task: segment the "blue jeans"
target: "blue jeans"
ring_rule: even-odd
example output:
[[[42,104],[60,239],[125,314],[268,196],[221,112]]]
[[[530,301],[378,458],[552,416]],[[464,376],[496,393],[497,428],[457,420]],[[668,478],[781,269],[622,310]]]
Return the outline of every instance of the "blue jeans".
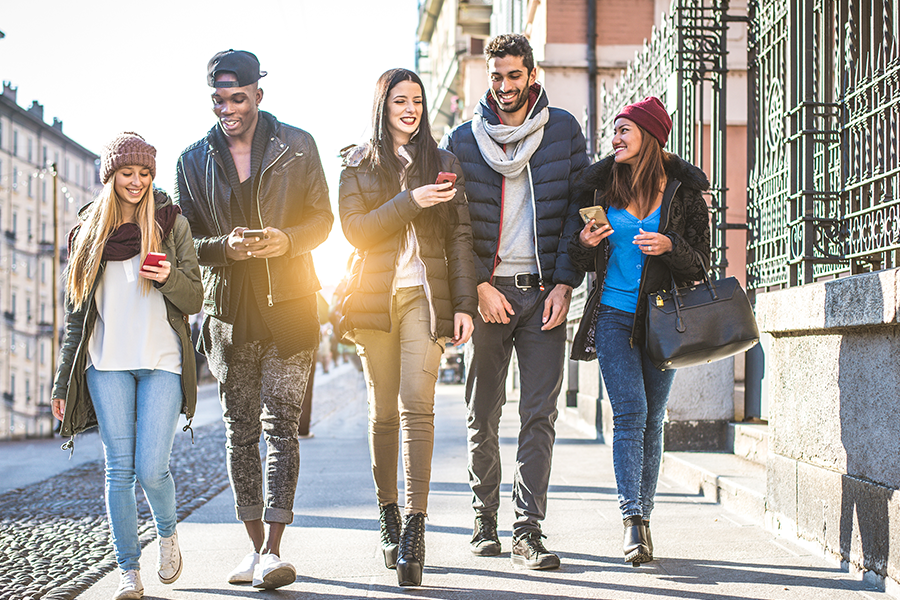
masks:
[[[624,518],[640,514],[648,521],[653,508],[662,454],[662,431],[668,397],[675,370],[660,371],[651,364],[642,346],[631,347],[629,343],[634,315],[602,304],[596,321],[595,344],[600,369],[613,411],[613,458],[620,509]]]
[[[137,509],[135,495],[135,481],[139,481],[152,510],[159,537],[170,537],[175,532],[176,520],[175,486],[169,468],[169,459],[182,403],[181,375],[170,372],[146,369],[129,371],[99,371],[90,366],[85,375],[97,418],[105,455],[106,469],[105,495],[112,539],[118,566],[123,569],[140,569],[140,547],[137,530]]]

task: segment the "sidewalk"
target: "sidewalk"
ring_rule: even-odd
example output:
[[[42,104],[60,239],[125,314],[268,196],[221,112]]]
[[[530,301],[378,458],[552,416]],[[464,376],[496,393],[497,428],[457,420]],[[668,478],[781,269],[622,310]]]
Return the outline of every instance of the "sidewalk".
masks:
[[[347,388],[356,377],[356,393],[314,400],[314,439],[301,441],[302,467],[294,509],[296,517],[283,538],[283,557],[293,562],[299,571],[296,583],[271,593],[225,583],[226,575],[250,549],[241,525],[235,521],[230,490],[220,493],[178,525],[185,565],[181,578],[172,586],[164,586],[155,578],[155,541],[144,549],[142,563],[145,598],[199,600],[226,597],[268,597],[325,600],[420,597],[441,599],[518,600],[689,598],[693,600],[786,599],[832,600],[889,598],[790,542],[777,539],[761,528],[667,479],[661,481],[653,523],[657,560],[638,569],[624,563],[621,553],[622,524],[618,515],[610,448],[563,426],[559,427],[546,522],[547,546],[561,555],[562,567],[556,571],[531,572],[512,569],[509,559],[512,513],[509,484],[504,484],[500,521],[503,555],[491,558],[476,557],[467,550],[473,517],[466,475],[465,415],[462,385],[439,386],[436,407],[436,440],[427,531],[426,570],[421,588],[398,588],[394,571],[385,570],[378,547],[377,512],[368,458],[364,385],[354,370],[341,372]],[[504,481],[511,481],[517,432],[516,403],[507,404],[501,431]],[[118,578],[112,573],[78,597],[87,600],[111,598]]]

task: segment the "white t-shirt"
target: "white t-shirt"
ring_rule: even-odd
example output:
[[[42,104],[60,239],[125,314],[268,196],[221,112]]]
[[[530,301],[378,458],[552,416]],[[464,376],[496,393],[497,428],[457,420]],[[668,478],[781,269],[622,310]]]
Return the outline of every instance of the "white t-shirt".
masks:
[[[141,288],[140,254],[125,261],[108,261],[99,283],[94,297],[98,311],[98,316],[88,344],[88,365],[100,371],[120,371],[144,369],[161,370],[178,374],[182,372],[181,344],[176,333],[169,323],[164,297],[154,288],[145,294]]]

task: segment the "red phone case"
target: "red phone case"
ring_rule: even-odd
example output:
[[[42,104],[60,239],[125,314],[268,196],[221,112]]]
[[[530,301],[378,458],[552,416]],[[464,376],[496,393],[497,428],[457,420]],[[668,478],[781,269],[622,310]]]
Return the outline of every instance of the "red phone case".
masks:
[[[142,269],[146,266],[159,266],[160,261],[165,260],[167,256],[163,253],[159,253],[149,252],[145,258],[142,264]]]
[[[455,185],[455,182],[457,178],[456,174],[452,172],[439,172],[436,180],[436,184],[444,183],[449,181]]]

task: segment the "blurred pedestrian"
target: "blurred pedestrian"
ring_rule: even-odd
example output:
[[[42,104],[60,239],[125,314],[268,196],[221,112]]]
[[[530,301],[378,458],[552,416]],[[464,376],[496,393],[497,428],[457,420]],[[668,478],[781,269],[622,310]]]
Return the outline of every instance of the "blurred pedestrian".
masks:
[[[448,337],[457,345],[470,339],[476,307],[470,226],[463,177],[455,157],[438,149],[429,129],[424,88],[417,74],[404,69],[391,69],[377,81],[373,114],[373,136],[366,145],[346,149],[340,188],[340,212],[343,231],[361,259],[354,264],[340,327],[355,341],[363,364],[368,388],[370,452],[380,514],[383,554],[387,568],[396,567],[399,585],[421,585],[425,551],[425,524],[434,438],[434,394],[443,346]],[[401,429],[406,499],[402,527],[398,504],[397,467]],[[457,182],[435,183],[439,175]]]
[[[118,135],[102,151],[100,176],[104,186],[97,198],[81,210],[78,223],[69,235],[69,258],[66,279],[66,327],[53,392],[52,411],[62,423],[61,434],[71,437],[98,424],[105,457],[105,495],[111,534],[120,580],[114,599],[141,599],[144,590],[141,578],[135,483],[139,481],[152,510],[159,542],[157,574],[162,583],[173,584],[183,570],[177,535],[175,485],[168,464],[180,412],[190,421],[196,406],[196,373],[187,315],[200,311],[203,295],[199,267],[188,222],[166,194],[153,188],[156,150],[140,136],[131,132]]]

